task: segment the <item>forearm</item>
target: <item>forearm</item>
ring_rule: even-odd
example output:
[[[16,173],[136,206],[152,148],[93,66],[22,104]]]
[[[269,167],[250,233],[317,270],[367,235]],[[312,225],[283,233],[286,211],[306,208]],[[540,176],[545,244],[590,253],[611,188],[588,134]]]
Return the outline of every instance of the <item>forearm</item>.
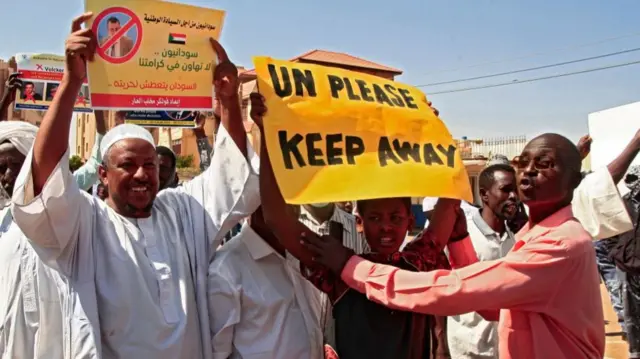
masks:
[[[238,97],[236,96],[232,99],[228,100],[229,104],[221,108],[221,122],[245,157],[247,154],[246,147],[247,149],[247,138],[242,119],[242,114],[240,102]]]
[[[622,153],[607,166],[608,169],[613,179],[614,183],[618,184],[621,180],[640,150],[640,139],[634,137],[625,148]]]
[[[12,91],[10,90],[5,88],[5,92],[0,101],[0,121],[3,121],[8,120],[8,114],[7,116],[8,110],[10,105],[13,101]]]
[[[96,122],[96,132],[100,135],[104,136],[105,135],[107,131],[106,118],[106,112],[108,111],[94,111]]]
[[[288,207],[277,184],[271,164],[264,137],[264,129],[261,129],[260,168],[260,190],[262,202],[263,215],[267,224],[272,230],[278,239],[286,249],[290,253],[308,267],[314,266],[312,259],[312,254],[303,247],[300,243],[302,233],[304,232],[308,235],[315,235],[295,217]]]
[[[539,255],[526,251],[511,253],[501,260],[478,262],[466,267],[450,271],[442,270],[427,272],[415,272],[403,270],[393,266],[373,263],[355,256],[350,259],[341,274],[342,279],[352,288],[366,294],[369,299],[391,308],[436,315],[454,315],[474,311],[493,311],[503,309],[529,308],[546,303],[561,280],[557,274],[566,270],[565,261],[548,253]]]
[[[43,119],[42,123],[34,141],[32,166],[34,193],[37,196],[41,191],[48,178],[68,148],[69,130],[73,113],[73,109],[77,95],[82,85],[82,81],[75,81],[63,79],[51,104]]]
[[[432,217],[427,228],[427,232],[431,235],[423,237],[434,241],[439,250],[443,250],[450,238],[456,221],[455,207],[460,205],[460,200],[456,200],[444,198],[440,198],[436,203]]]
[[[474,263],[478,262],[477,254],[469,237],[459,241],[449,243],[447,247],[449,252],[449,256],[450,264],[452,268],[460,268],[465,267]]]

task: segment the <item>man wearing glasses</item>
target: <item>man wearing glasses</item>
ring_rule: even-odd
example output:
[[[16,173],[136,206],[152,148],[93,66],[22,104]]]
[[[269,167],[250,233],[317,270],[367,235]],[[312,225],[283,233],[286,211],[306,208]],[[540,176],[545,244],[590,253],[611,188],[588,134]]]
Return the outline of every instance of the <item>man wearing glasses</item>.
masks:
[[[503,359],[519,358],[596,359],[603,357],[605,344],[604,322],[598,276],[591,236],[575,218],[572,212],[574,193],[581,180],[579,151],[567,138],[556,134],[544,134],[529,142],[515,163],[520,199],[529,207],[529,221],[516,236],[516,245],[503,259],[479,262],[469,239],[448,244],[453,270],[440,270],[429,272],[411,272],[365,260],[329,241],[305,238],[307,248],[315,253],[315,259],[339,275],[348,286],[365,294],[371,300],[392,308],[434,315],[454,315],[475,311],[488,320],[499,321],[499,357]],[[465,226],[467,221],[458,221]]]

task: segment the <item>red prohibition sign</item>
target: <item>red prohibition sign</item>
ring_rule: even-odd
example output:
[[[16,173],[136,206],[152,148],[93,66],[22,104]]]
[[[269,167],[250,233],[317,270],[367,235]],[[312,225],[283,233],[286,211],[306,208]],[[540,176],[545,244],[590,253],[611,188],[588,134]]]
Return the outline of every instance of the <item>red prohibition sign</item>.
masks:
[[[121,25],[121,28],[110,38],[101,45],[97,46],[97,51],[98,55],[108,62],[115,64],[121,64],[133,58],[139,49],[141,44],[143,34],[142,23],[136,14],[127,8],[121,7],[112,7],[102,11],[95,19],[92,26],[92,30],[96,37],[99,35],[98,30],[100,25],[103,20],[111,15],[121,13],[130,17],[129,21]],[[132,27],[137,27],[137,37],[132,48],[125,56],[117,57],[112,57],[106,54],[106,50],[108,49],[128,32]]]

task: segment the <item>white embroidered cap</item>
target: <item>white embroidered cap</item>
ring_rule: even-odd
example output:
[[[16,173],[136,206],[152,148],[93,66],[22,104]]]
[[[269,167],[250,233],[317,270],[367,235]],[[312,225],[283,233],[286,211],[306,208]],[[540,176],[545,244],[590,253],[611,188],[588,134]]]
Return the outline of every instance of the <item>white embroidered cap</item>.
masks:
[[[35,126],[29,123],[21,121],[2,121],[0,124],[0,143],[7,141],[14,145],[19,152],[26,156],[33,145],[38,128]]]
[[[155,143],[153,137],[149,131],[140,126],[132,124],[123,124],[116,126],[106,133],[102,140],[100,147],[100,153],[105,156],[110,147],[120,140],[129,139],[141,139],[148,142],[155,147]]]

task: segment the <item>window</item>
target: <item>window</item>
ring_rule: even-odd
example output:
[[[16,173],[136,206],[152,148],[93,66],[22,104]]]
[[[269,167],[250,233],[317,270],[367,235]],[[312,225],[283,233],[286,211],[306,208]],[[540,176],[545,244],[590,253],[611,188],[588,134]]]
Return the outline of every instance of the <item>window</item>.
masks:
[[[173,140],[171,144],[172,150],[176,155],[180,155],[181,153],[181,139],[177,139],[179,140]]]
[[[78,146],[77,149],[77,150],[78,155],[81,151],[81,146]]]
[[[85,143],[85,150],[87,153],[89,149],[88,148],[88,143]]]
[[[247,121],[249,118],[250,107],[248,99],[243,99],[241,105],[241,113],[243,121]]]

